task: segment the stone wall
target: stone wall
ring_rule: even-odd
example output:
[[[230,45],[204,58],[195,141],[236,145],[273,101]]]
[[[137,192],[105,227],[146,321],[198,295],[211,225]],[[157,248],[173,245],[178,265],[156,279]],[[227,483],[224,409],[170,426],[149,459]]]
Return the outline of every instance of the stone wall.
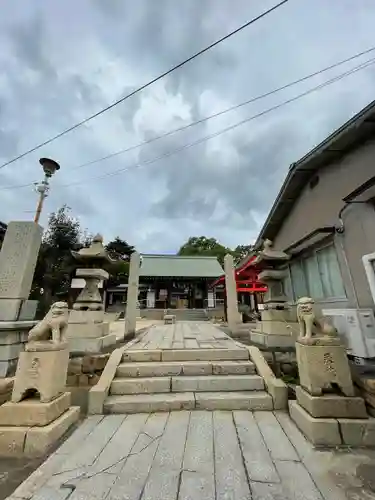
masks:
[[[93,386],[97,383],[104,368],[109,358],[110,354],[94,354],[90,355],[88,354],[82,357],[75,357],[70,360],[68,368],[67,385],[69,387]]]

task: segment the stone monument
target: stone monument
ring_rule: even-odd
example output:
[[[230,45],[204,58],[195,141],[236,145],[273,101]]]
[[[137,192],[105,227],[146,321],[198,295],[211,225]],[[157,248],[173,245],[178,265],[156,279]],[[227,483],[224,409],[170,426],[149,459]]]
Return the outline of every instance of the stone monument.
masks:
[[[29,299],[32,283],[43,231],[42,227],[33,222],[25,221],[11,221],[8,226],[0,253],[0,378],[14,375],[19,355],[24,349],[24,345],[27,339],[27,332],[35,323],[34,319],[38,302]]]
[[[286,272],[278,267],[285,265],[290,258],[285,252],[273,250],[271,240],[265,240],[263,248],[259,253],[253,263],[259,270],[258,279],[267,286],[267,290],[264,300],[264,308],[261,312],[261,321],[257,321],[256,327],[251,331],[250,338],[253,342],[267,346],[274,347],[280,347],[293,346],[298,334],[298,325],[296,316],[287,304],[287,298],[284,291],[283,282],[286,276]]]
[[[130,259],[129,278],[128,283],[127,298],[125,320],[125,338],[130,338],[134,337],[136,330],[136,324],[137,316],[139,313],[138,304],[139,282],[139,278],[141,262],[141,258],[139,252],[133,252]]]
[[[70,313],[67,332],[67,338],[69,342],[70,352],[81,353],[99,353],[105,348],[116,344],[116,334],[109,334],[109,323],[104,321],[104,308],[103,301],[98,286],[101,280],[106,280],[109,276],[108,272],[99,267],[105,263],[114,262],[107,253],[103,245],[103,237],[99,234],[94,237],[91,245],[87,248],[83,248],[77,252],[72,251],[73,256],[83,267],[76,270],[76,277],[85,279],[85,285],[76,300]]]
[[[235,275],[235,269],[233,256],[231,254],[227,254],[224,258],[225,285],[226,295],[226,304],[227,320],[229,329],[234,336],[241,328],[242,323],[242,319],[241,315],[238,310],[237,289]]]
[[[66,379],[69,360],[69,353],[66,335],[68,312],[68,305],[63,302],[56,302],[51,308],[45,318],[30,331],[24,352],[20,353],[11,401],[0,406],[0,456],[30,456],[43,454],[79,419],[79,407],[70,407],[70,393],[65,392]]]
[[[375,419],[368,418],[364,401],[361,397],[355,396],[346,349],[339,338],[335,329],[321,318],[316,317],[313,306],[314,302],[312,298],[304,297],[298,300],[298,318],[300,326],[300,336],[296,343],[296,351],[300,382],[296,389],[297,401],[290,401],[290,411],[291,417],[313,444],[319,446],[336,446],[340,445],[361,446],[373,446],[375,442]]]

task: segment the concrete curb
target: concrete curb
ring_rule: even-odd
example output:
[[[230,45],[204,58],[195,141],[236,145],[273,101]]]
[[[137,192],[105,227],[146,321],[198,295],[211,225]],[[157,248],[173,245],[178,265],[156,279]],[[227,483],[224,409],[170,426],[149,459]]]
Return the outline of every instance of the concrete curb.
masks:
[[[258,373],[263,379],[267,389],[273,400],[275,410],[288,409],[288,389],[286,384],[282,380],[277,378],[269,366],[260,350],[254,346],[246,346],[250,354],[250,358],[254,364]]]

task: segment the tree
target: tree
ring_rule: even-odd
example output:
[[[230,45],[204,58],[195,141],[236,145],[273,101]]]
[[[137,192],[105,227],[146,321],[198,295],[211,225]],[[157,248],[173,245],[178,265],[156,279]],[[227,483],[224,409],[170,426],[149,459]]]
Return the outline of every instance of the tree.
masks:
[[[224,258],[227,253],[232,253],[230,249],[222,245],[214,238],[208,238],[204,236],[198,237],[190,237],[186,243],[182,245],[178,252],[178,255],[189,255],[214,256],[216,257],[222,266],[224,262]]]
[[[106,245],[106,249],[112,258],[116,259],[120,259],[124,261],[128,261],[130,259],[130,255],[135,251],[134,247],[130,245],[124,240],[123,240],[117,235],[114,240],[110,242]]]
[[[253,245],[236,245],[238,246],[234,249],[233,254],[235,261],[236,265],[238,263],[253,251]]]
[[[39,253],[34,276],[33,285],[31,293],[31,297],[40,300],[40,313],[44,314],[53,302],[61,293],[68,293],[76,264],[71,254],[71,250],[78,250],[90,243],[91,237],[86,233],[82,232],[79,221],[70,215],[70,208],[64,205],[58,211],[51,214],[48,223],[48,227],[43,236],[41,247]]]

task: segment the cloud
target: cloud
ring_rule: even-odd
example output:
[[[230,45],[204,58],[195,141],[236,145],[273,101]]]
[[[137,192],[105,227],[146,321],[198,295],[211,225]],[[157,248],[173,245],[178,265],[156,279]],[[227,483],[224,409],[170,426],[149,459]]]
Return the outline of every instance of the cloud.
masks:
[[[106,239],[119,235],[145,252],[175,251],[190,235],[216,236],[224,245],[248,244],[255,239],[290,165],[373,99],[375,84],[373,67],[355,74],[323,90],[193,147],[171,154],[175,150],[219,131],[283,101],[349,68],[333,70],[299,86],[103,162],[77,168],[84,163],[142,142],[268,91],[343,59],[372,45],[375,8],[372,0],[360,0],[354,9],[350,2],[290,2],[265,18],[113,109],[67,135],[0,171],[1,220],[31,218],[38,197],[32,187],[1,191],[4,186],[29,183],[42,179],[38,158],[48,155],[61,163],[61,169],[53,179],[42,220],[45,225],[49,213],[66,202],[88,231],[104,233]],[[0,23],[0,145],[0,163],[5,161],[105,107],[273,5],[271,0],[260,3],[237,0],[235,9],[231,0],[221,0],[219,10],[215,0],[177,2],[173,0],[102,0],[57,3],[46,0],[26,4],[20,0],[4,3]],[[121,169],[126,171],[118,175],[95,179]],[[150,162],[141,168],[133,168],[137,163]]]

